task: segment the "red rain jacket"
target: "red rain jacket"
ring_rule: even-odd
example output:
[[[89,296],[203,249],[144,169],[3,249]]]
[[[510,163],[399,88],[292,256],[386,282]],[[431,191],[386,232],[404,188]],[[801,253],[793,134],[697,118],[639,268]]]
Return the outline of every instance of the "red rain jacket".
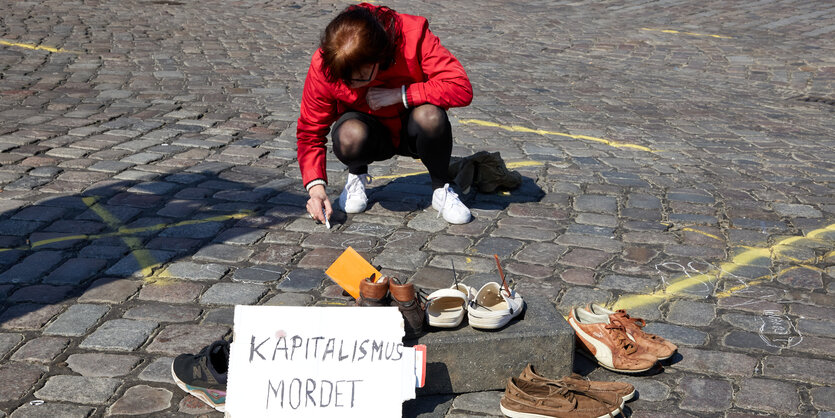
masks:
[[[375,79],[368,85],[358,89],[351,89],[341,81],[330,83],[321,70],[321,48],[314,53],[305,81],[299,119],[297,123],[297,153],[304,186],[313,180],[320,179],[327,181],[326,166],[326,136],[329,132],[331,124],[340,116],[351,109],[375,116],[390,130],[392,141],[396,147],[399,143],[401,127],[401,113],[406,111],[402,103],[371,111],[364,97],[370,87],[399,88],[406,84],[409,108],[428,103],[447,109],[469,105],[472,100],[472,88],[467,75],[459,61],[446,49],[429,29],[427,20],[423,17],[397,13],[401,24],[402,36],[394,64],[385,71],[380,71]],[[358,6],[374,9],[378,7],[363,2]]]

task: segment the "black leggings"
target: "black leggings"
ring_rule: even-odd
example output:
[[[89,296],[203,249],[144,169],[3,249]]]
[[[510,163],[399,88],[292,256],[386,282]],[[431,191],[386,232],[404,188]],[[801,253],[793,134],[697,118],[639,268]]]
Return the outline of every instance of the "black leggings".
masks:
[[[452,148],[451,126],[445,110],[429,103],[412,109],[404,118],[399,147],[393,146],[389,130],[373,116],[360,112],[350,111],[342,115],[333,126],[332,138],[334,153],[339,160],[348,167],[349,173],[357,175],[367,173],[370,162],[387,160],[395,155],[402,155],[420,159],[427,169],[434,189],[441,187],[450,182],[448,170]]]

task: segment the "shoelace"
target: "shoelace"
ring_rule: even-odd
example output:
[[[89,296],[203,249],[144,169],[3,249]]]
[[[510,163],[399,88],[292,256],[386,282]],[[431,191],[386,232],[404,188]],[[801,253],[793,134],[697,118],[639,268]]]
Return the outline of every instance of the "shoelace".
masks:
[[[645,319],[632,317],[623,310],[618,310],[612,315],[621,321],[625,320],[637,327],[637,334],[639,334],[654,341],[662,342],[665,341],[663,338],[654,334],[643,332],[642,328],[646,325]]]
[[[436,218],[441,216],[442,212],[446,209],[446,202],[447,200],[450,196],[457,199],[457,194],[449,188],[449,184],[445,184],[444,187],[444,197],[442,205],[441,203],[441,208],[438,212]]]
[[[608,405],[605,400],[600,397],[596,392],[589,392],[575,388],[573,388],[569,385],[553,382],[546,382],[545,385],[551,388],[552,392],[563,397],[570,402],[576,405],[575,394],[579,394],[597,401],[604,405]],[[622,412],[620,405],[617,405],[617,413],[608,412],[606,416],[614,417]]]
[[[613,319],[610,323],[605,326],[606,329],[610,330],[614,337],[617,343],[622,347],[626,354],[632,354],[637,351],[637,347],[633,343],[626,335],[626,328],[619,320]]]

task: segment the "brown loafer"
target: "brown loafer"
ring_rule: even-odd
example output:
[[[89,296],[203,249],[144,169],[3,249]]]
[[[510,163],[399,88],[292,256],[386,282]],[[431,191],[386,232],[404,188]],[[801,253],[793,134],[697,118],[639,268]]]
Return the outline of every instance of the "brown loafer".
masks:
[[[389,288],[389,277],[384,277],[375,282],[373,281],[374,275],[361,281],[359,288],[360,296],[357,300],[357,305],[365,307],[380,306],[390,306],[390,300],[388,296]]]
[[[397,306],[403,317],[405,330],[406,338],[413,338],[420,334],[423,330],[425,319],[425,314],[424,309],[418,300],[414,286],[412,283],[401,284],[396,278],[392,278],[389,283],[389,288],[392,299],[391,306]]]
[[[635,393],[635,389],[633,385],[623,382],[617,382],[595,381],[589,380],[578,374],[573,373],[560,379],[553,379],[547,378],[537,373],[531,364],[528,364],[519,377],[520,379],[535,382],[563,384],[576,391],[585,392],[611,392],[616,394],[621,397],[623,401],[627,401],[633,398]]]
[[[500,402],[500,410],[507,416],[513,418],[546,417],[599,418],[615,416],[621,412],[623,401],[616,394],[599,392],[582,393],[571,390],[568,386],[552,383],[532,382],[513,377],[508,379],[505,392]]]

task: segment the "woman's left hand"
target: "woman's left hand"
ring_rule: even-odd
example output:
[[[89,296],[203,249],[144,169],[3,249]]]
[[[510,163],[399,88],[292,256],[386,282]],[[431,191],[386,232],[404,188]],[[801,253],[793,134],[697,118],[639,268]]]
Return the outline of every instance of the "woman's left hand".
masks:
[[[366,100],[369,106],[373,111],[384,107],[393,105],[401,102],[401,89],[397,88],[391,89],[385,88],[373,87],[368,89]]]

